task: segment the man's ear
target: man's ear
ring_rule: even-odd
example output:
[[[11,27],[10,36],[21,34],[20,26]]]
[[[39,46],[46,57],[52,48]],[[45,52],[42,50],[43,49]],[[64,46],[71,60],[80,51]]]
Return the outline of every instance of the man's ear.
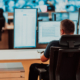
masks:
[[[64,30],[62,28],[61,30],[61,35],[65,34],[64,33]]]

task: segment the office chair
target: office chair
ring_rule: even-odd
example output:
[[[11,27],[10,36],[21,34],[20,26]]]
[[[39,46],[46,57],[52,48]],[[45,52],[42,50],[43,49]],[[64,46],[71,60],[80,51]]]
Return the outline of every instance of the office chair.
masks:
[[[58,50],[58,54],[57,63],[55,74],[55,80],[80,80],[80,47],[79,49],[80,41],[80,35],[64,35],[66,36],[62,36],[60,40],[59,44],[66,47],[65,49],[64,47]],[[52,80],[54,79],[49,79]]]
[[[2,27],[5,27],[5,19],[3,15],[3,9],[0,8],[0,41],[1,41],[2,29]]]
[[[65,35],[61,37],[60,41],[59,41],[59,43],[61,47],[55,47],[53,45],[50,50],[49,80],[69,80],[69,77],[71,77],[70,80],[79,80],[80,79],[80,64],[78,66],[76,65],[76,66],[74,66],[74,68],[72,69],[73,66],[73,64],[75,65],[76,62],[78,61],[78,63],[77,64],[80,63],[80,61],[78,61],[80,57],[80,49],[79,49],[79,45],[80,45],[80,35]],[[67,74],[69,74],[69,72],[72,69],[71,75],[72,73],[75,74],[74,76],[69,76],[67,79],[61,79],[61,76],[62,78],[66,78],[68,76],[66,75],[62,71],[65,71],[66,74],[65,68],[68,68],[65,66],[64,70],[60,70],[63,69],[63,67],[60,69],[60,66],[63,66],[62,64],[60,64],[60,59],[61,59],[61,57],[59,58],[61,49],[62,50],[66,52],[68,52],[66,54],[69,54],[70,55],[70,53],[74,52],[75,55],[77,56],[74,56],[75,58],[72,58],[73,59],[67,60],[67,63],[70,62],[72,63],[73,60],[73,64],[69,64],[70,66],[72,66],[72,67],[69,68],[69,69],[67,70],[68,72]],[[43,79],[44,80],[43,77],[41,75],[45,74],[47,71],[45,69],[42,70],[41,68],[38,68],[38,71],[39,71],[39,77],[40,77],[40,80]],[[77,71],[77,73],[73,73],[74,72],[75,72],[74,69],[76,69],[77,68],[77,70],[76,70]],[[74,76],[76,76],[77,79],[74,79]],[[78,55],[75,54],[75,53],[79,53]],[[65,54],[64,57],[62,59],[65,59]],[[41,72],[40,72],[40,69],[41,69]],[[63,75],[66,77],[63,77]],[[75,60],[78,59],[78,60]],[[57,66],[60,65],[60,66]],[[71,52],[71,51],[73,51]],[[74,55],[72,54],[72,55]],[[77,58],[75,59],[75,58]],[[75,63],[74,62],[75,61]],[[66,65],[64,64],[64,65]],[[71,58],[71,57],[70,58]],[[64,61],[64,60],[63,61]],[[68,64],[67,64],[68,65]],[[69,67],[69,66],[68,66]],[[71,68],[71,69],[70,68]],[[69,71],[68,70],[69,70]],[[60,72],[61,72],[61,73]],[[63,74],[62,73],[63,73]],[[72,79],[71,79],[72,78]]]

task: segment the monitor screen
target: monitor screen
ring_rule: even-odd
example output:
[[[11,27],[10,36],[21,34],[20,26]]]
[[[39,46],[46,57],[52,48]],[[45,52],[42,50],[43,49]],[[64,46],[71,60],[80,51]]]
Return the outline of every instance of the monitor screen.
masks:
[[[49,14],[47,13],[38,13],[38,20],[47,21],[49,21]]]
[[[78,18],[79,14],[78,12],[69,12],[69,19],[72,20],[77,20],[78,22]]]
[[[53,21],[43,22],[39,21],[38,32],[38,43],[40,44],[44,44],[48,43],[53,40],[59,40],[60,38],[60,21]],[[75,29],[74,34],[77,34],[77,21],[73,21],[75,25]]]
[[[4,12],[3,15],[5,19],[6,23],[8,23],[8,13],[6,12]]]
[[[14,20],[14,48],[32,48],[36,47],[36,32],[37,18],[37,9],[15,9]]]
[[[65,19],[69,19],[69,13],[65,12],[67,13],[55,13],[56,15],[56,21],[61,21]]]
[[[57,21],[51,21],[45,22],[39,21],[38,32],[38,43],[40,44],[44,44],[48,43],[53,40],[59,40],[60,36],[60,21],[56,22]]]

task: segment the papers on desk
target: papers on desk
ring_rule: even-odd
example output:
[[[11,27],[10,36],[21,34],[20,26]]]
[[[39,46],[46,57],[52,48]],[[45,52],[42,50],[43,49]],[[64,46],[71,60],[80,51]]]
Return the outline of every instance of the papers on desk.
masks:
[[[0,60],[15,60],[28,59],[40,59],[40,53],[37,52],[37,49],[21,49],[23,50],[19,49],[21,50],[0,50]]]

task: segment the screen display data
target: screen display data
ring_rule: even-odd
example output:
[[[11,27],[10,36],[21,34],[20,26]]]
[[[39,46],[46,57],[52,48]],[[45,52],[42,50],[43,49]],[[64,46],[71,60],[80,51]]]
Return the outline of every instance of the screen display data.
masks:
[[[40,44],[44,44],[48,43],[53,40],[59,40],[61,36],[60,35],[60,21],[56,21],[58,22],[54,21],[44,22],[39,21],[38,35],[38,43]],[[77,21],[73,21],[75,25],[75,30],[74,34],[77,34]]]
[[[52,22],[54,21],[48,22],[41,22],[40,20],[39,25],[38,31],[39,29],[38,34],[38,42],[39,44],[43,44],[48,43],[53,40],[59,40],[60,36],[60,21],[58,22]]]
[[[32,48],[36,47],[36,32],[37,18],[37,13],[36,9],[15,9],[15,13],[14,24],[15,25],[14,28],[14,48]]]

